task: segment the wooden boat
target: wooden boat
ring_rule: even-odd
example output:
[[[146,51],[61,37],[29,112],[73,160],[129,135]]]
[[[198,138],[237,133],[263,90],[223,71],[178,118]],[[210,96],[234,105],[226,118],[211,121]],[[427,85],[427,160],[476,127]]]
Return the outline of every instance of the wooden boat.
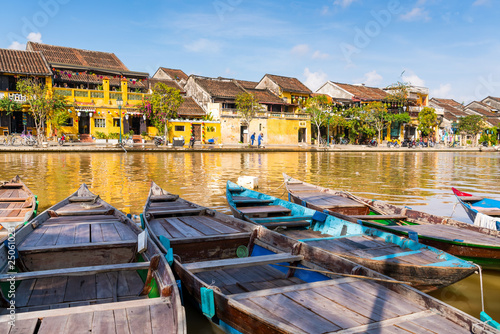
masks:
[[[2,230],[0,233],[0,239],[5,239],[9,230],[12,232],[27,222],[36,215],[38,204],[37,198],[21,180],[20,176],[16,176],[10,181],[0,181],[0,223]]]
[[[1,271],[0,278],[3,290],[9,292],[1,297],[3,315],[0,316],[0,328],[7,332],[44,333],[102,332],[109,333],[186,333],[184,313],[175,279],[169,266],[155,243],[127,217],[95,195],[83,184],[75,193],[42,213],[8,239],[8,243],[0,246]],[[11,305],[15,306],[15,322],[11,316]],[[14,258],[12,250],[15,246],[19,258]]]
[[[234,216],[269,228],[273,228],[287,236],[323,249],[362,265],[398,280],[411,282],[414,287],[427,292],[450,285],[474,273],[478,269],[475,265],[429,246],[382,231],[350,222],[268,195],[241,187],[234,183],[227,181],[226,194],[228,203]]]
[[[173,268],[192,298],[199,306],[207,318],[227,332],[232,333],[320,333],[332,332],[353,333],[364,332],[391,333],[398,331],[445,333],[469,333],[473,331],[494,332],[490,326],[415,289],[403,284],[398,284],[388,277],[316,247],[291,239],[272,231],[195,204],[169,193],[153,183],[143,213],[143,222],[168,257],[173,257]],[[365,275],[364,279],[349,274]],[[365,278],[380,279],[376,281]]]
[[[462,192],[452,187],[453,192],[469,217],[477,226],[484,227],[495,230],[500,230],[500,201],[473,195],[468,193]]]
[[[284,174],[284,178],[290,201],[353,222],[362,222],[363,226],[374,227],[392,233],[405,236],[411,234],[418,235],[418,242],[443,250],[448,253],[476,263],[485,268],[494,269],[500,269],[500,232],[466,223],[449,218],[438,216],[409,208],[393,205],[382,201],[367,199],[342,191],[337,191],[306,183]]]

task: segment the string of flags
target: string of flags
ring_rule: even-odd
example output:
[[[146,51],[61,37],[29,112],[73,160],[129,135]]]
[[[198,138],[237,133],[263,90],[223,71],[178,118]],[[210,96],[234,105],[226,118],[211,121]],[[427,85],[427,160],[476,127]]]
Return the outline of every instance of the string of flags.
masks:
[[[95,76],[97,78],[102,79],[105,77],[113,78],[118,79],[125,79],[133,84],[137,82],[141,82],[146,81],[146,79],[128,78],[124,76],[120,75],[116,75],[112,76],[108,75],[102,75],[89,71],[76,72],[64,70],[58,70],[53,68],[52,70],[54,74],[54,78],[58,77],[56,76],[62,77],[60,76],[65,75],[69,78],[85,75]]]

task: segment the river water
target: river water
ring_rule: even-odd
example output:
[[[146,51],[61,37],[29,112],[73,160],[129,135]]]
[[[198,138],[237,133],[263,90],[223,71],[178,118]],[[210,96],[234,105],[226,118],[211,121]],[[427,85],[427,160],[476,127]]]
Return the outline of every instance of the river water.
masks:
[[[178,153],[6,153],[0,154],[0,180],[7,180],[18,174],[39,198],[41,211],[63,199],[76,190],[81,183],[86,183],[92,191],[111,204],[126,213],[137,214],[141,213],[152,180],[170,192],[178,194],[186,199],[225,213],[230,213],[225,198],[225,184],[227,180],[236,181],[241,175],[258,176],[259,191],[278,197],[286,198],[282,176],[283,172],[299,179],[326,187],[349,191],[360,196],[382,200],[445,216],[450,216],[471,223],[466,214],[456,201],[451,191],[451,186],[479,195],[500,199],[500,172],[499,153],[493,152],[411,152],[303,152],[267,153],[263,152],[221,153],[200,152]],[[436,297],[476,317],[481,310],[479,275],[474,275],[451,286],[431,293]],[[483,278],[485,297],[485,309],[496,321],[500,320],[500,272],[484,271]],[[189,329],[191,333],[212,332],[198,315],[189,312],[188,321],[197,322],[196,326]]]

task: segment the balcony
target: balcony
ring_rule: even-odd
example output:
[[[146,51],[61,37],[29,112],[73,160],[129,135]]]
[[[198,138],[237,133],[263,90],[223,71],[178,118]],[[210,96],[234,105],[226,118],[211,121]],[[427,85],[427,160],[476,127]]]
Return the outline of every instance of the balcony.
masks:
[[[7,97],[11,100],[15,102],[24,102],[26,101],[26,97],[24,95],[20,94],[17,92],[13,92],[3,91],[5,92],[0,92],[0,99]]]
[[[111,104],[116,104],[116,99],[121,98],[129,104],[140,104],[145,98],[149,94],[137,93],[130,93],[128,92],[124,94],[121,92],[109,92],[109,101],[106,101],[106,95],[107,91],[99,90],[73,89],[74,88],[54,88],[54,94],[60,95],[72,100],[76,102],[93,102],[98,105]]]

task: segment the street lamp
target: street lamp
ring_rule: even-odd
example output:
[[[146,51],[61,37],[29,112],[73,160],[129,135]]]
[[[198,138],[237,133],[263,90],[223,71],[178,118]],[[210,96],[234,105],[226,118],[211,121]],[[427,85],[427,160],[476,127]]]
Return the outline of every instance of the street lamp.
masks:
[[[123,105],[123,101],[121,97],[122,96],[119,96],[116,102],[119,109],[119,113],[120,119],[119,123],[120,127],[119,134],[119,143],[122,144],[122,118],[121,109]]]

